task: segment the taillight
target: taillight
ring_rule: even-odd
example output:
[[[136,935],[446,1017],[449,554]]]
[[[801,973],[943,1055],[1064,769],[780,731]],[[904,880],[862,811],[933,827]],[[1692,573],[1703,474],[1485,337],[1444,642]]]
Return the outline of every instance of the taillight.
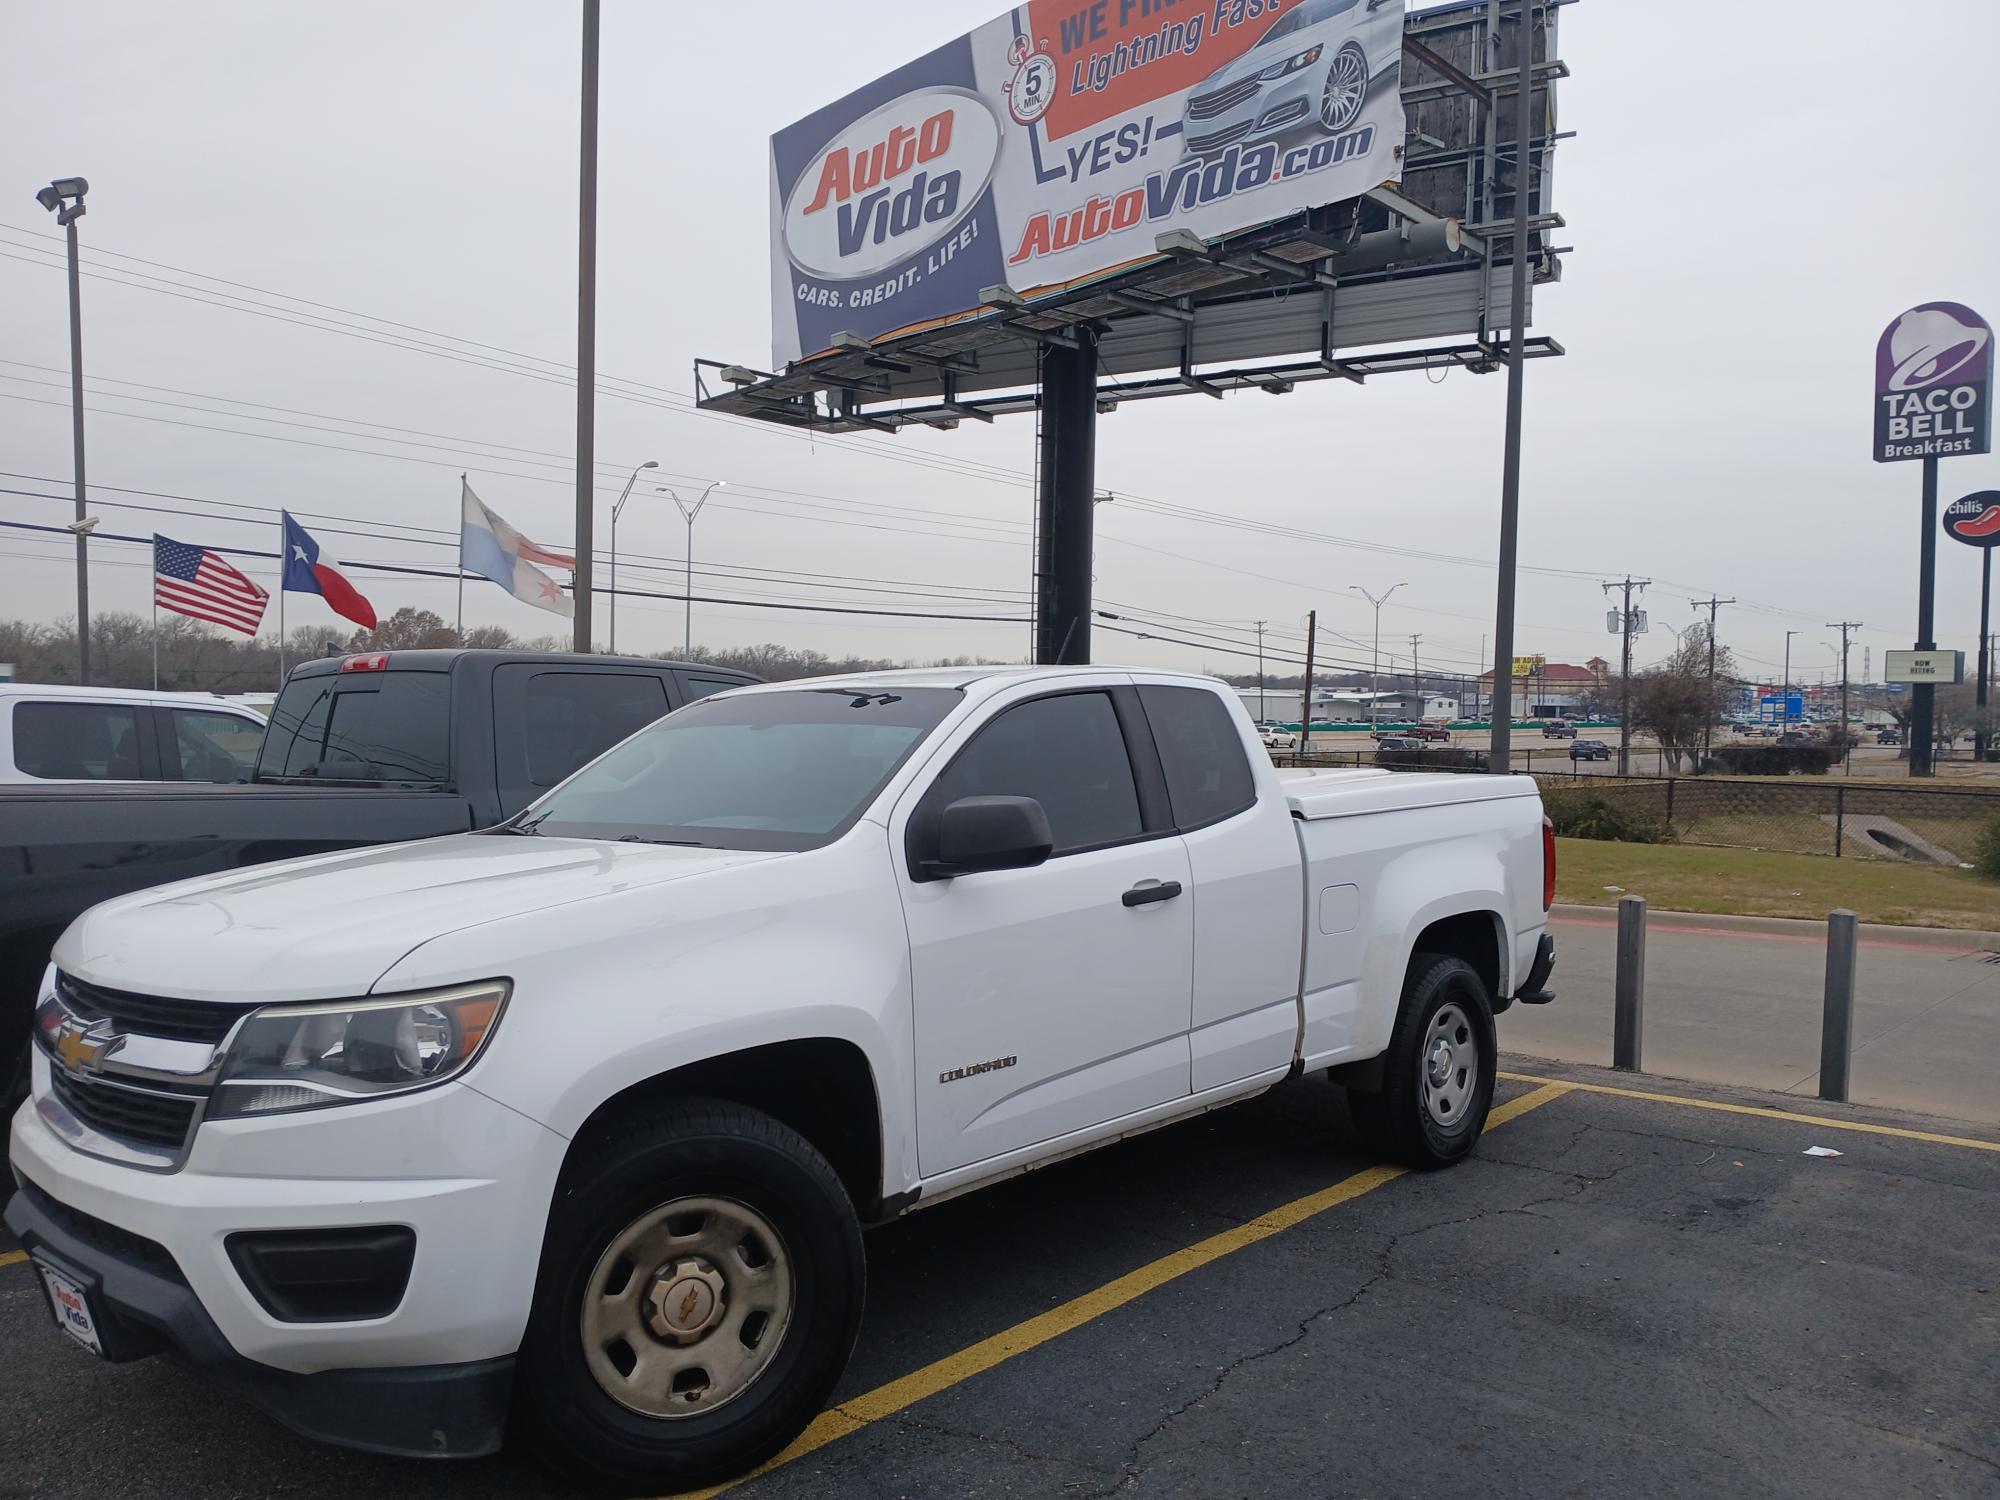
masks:
[[[346,656],[342,661],[338,670],[343,673],[386,670],[389,658],[389,652]]]
[[[1542,887],[1542,902],[1545,912],[1552,907],[1556,884],[1556,854],[1555,837],[1552,820],[1546,814],[1542,821],[1543,878]]]

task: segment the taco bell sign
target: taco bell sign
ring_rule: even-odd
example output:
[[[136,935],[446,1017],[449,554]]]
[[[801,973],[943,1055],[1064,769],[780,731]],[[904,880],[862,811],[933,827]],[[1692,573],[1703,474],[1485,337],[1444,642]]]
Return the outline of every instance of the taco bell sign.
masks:
[[[1960,303],[1934,302],[1911,308],[1892,322],[1878,340],[1875,390],[1874,459],[1879,462],[1986,454],[1991,451],[1992,329],[1979,315]]]

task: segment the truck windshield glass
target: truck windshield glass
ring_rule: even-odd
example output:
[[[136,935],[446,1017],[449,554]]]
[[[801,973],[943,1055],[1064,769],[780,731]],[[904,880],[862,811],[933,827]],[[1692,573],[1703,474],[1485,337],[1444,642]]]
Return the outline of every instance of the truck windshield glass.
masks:
[[[318,780],[437,784],[449,781],[450,692],[448,675],[442,672],[389,671],[292,678],[274,706],[257,767],[258,779],[307,778]]]
[[[664,718],[597,759],[499,831],[562,837],[642,840],[741,850],[798,851],[828,844],[852,825],[915,746],[962,698],[956,688],[812,688],[707,698]]]

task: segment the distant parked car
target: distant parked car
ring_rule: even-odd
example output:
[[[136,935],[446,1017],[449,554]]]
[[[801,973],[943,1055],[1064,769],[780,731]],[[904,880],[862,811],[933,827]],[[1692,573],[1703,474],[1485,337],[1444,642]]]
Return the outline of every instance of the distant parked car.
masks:
[[[31,684],[0,685],[0,783],[193,781],[197,782],[247,782],[265,729],[264,716],[212,694]]]
[[[1604,741],[1593,739],[1577,739],[1569,746],[1569,757],[1572,761],[1587,760],[1610,760],[1612,756],[1611,747]]]
[[[1904,743],[1902,734],[1897,729],[1883,729],[1878,734],[1876,744],[1884,746],[1900,746]]]
[[[1418,724],[1407,732],[1407,737],[1426,742],[1435,742],[1440,741],[1448,743],[1452,740],[1452,734],[1449,728],[1441,725],[1429,724]]]
[[[1542,728],[1543,738],[1548,739],[1574,739],[1577,733],[1576,726],[1565,721],[1558,720],[1545,723]]]
[[[1297,738],[1295,733],[1275,724],[1259,724],[1258,731],[1260,741],[1267,750],[1294,750],[1297,746]]]
[[[1418,751],[1423,749],[1423,743],[1419,740],[1402,736],[1390,736],[1377,739],[1377,751]]]
[[[1811,742],[1811,735],[1807,732],[1795,730],[1790,730],[1778,734],[1776,742],[1779,747],[1804,746]]]

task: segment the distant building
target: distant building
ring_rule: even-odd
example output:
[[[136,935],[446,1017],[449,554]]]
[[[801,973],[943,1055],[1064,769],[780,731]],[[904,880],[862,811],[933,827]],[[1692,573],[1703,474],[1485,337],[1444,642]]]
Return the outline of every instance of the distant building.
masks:
[[[1587,665],[1548,662],[1529,678],[1514,678],[1512,685],[1512,717],[1517,718],[1549,718],[1573,716],[1578,704],[1602,685],[1608,664],[1599,657]],[[1494,702],[1494,672],[1488,671],[1480,677],[1482,696]]]
[[[1313,721],[1317,724],[1369,723],[1405,723],[1420,719],[1455,719],[1460,707],[1458,699],[1436,694],[1416,695],[1407,690],[1374,692],[1357,689],[1316,689],[1313,694]],[[1303,702],[1300,690],[1243,688],[1236,691],[1254,720],[1297,724]]]

